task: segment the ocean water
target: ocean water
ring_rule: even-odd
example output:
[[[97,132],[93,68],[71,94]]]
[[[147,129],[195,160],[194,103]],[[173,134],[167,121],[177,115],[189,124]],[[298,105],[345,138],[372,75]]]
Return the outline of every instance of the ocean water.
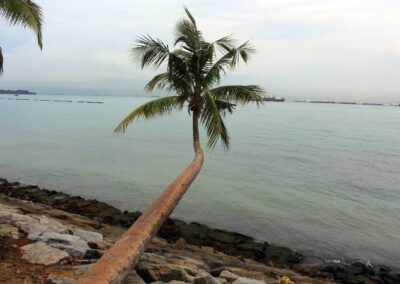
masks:
[[[400,107],[310,104],[286,102],[282,103],[267,103],[261,108],[251,105],[239,109],[225,121],[232,137],[231,150],[226,153],[219,144],[213,152],[206,149],[205,132],[201,132],[205,161],[201,172],[172,215],[187,221],[197,221],[211,226],[240,232],[271,243],[287,246],[324,259],[358,259],[364,262],[384,263],[400,269]],[[130,111],[151,98],[123,97],[19,96],[30,100],[17,100],[12,96],[2,95],[0,100],[0,176],[6,178],[104,201],[123,209],[144,210],[175,177],[190,163],[193,157],[191,121],[186,111],[177,112],[170,116],[152,120],[134,122],[125,135],[115,135],[112,130]],[[76,103],[78,100],[103,101],[103,104]],[[56,102],[52,100],[70,100],[73,102]]]

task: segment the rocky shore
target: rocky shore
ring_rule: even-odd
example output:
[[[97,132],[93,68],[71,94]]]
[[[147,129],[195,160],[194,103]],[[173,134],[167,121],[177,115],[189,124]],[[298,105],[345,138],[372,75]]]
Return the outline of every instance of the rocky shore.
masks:
[[[88,200],[53,190],[41,189],[34,185],[25,185],[0,179],[0,270],[5,272],[0,277],[0,283],[13,280],[13,283],[68,283],[66,279],[72,283],[113,244],[124,231],[128,227],[140,216],[140,212],[123,212],[112,206],[96,200]],[[181,281],[188,283],[236,283],[400,283],[400,275],[393,273],[385,266],[374,267],[357,262],[349,265],[329,264],[314,266],[306,266],[302,264],[304,257],[300,252],[296,252],[284,247],[275,246],[266,242],[261,243],[246,235],[211,228],[198,223],[186,223],[182,221],[169,219],[162,227],[159,233],[131,275],[127,283],[143,283]],[[64,280],[56,279],[63,276]],[[22,281],[17,282],[13,277]]]

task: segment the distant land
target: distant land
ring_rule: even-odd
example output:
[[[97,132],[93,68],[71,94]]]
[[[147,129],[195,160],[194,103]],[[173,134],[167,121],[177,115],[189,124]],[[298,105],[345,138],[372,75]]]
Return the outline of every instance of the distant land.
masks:
[[[31,92],[27,90],[8,90],[0,89],[0,94],[7,94],[24,95],[36,95],[36,93],[35,92]]]
[[[307,103],[311,103],[330,104],[339,104],[358,105],[365,105],[384,106],[400,106],[400,103],[393,103],[389,104],[377,103],[359,102],[349,101],[332,101],[314,100],[294,100],[294,102]]]

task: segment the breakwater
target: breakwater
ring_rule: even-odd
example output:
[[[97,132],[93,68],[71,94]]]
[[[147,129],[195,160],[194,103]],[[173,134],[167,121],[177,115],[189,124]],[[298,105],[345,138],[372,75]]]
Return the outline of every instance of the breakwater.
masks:
[[[252,237],[234,232],[212,228],[196,222],[189,223],[176,219],[168,219],[159,231],[158,235],[172,243],[176,242],[179,238],[183,238],[188,244],[212,247],[226,254],[248,258],[270,265],[289,268],[295,271],[311,277],[332,279],[344,283],[354,283],[354,281],[365,281],[356,283],[388,283],[400,283],[400,274],[391,272],[390,266],[380,265],[373,266],[369,263],[354,262],[349,264],[332,263],[328,262],[317,265],[305,265],[303,260],[307,257],[302,253],[294,251],[288,248],[254,240]],[[54,208],[88,217],[97,221],[100,228],[103,223],[126,228],[131,226],[142,213],[138,211],[131,212],[126,210],[122,211],[106,203],[92,199],[87,200],[79,196],[72,196],[59,191],[42,189],[35,185],[24,185],[17,182],[10,182],[4,178],[0,178],[0,193],[10,197],[28,200]]]

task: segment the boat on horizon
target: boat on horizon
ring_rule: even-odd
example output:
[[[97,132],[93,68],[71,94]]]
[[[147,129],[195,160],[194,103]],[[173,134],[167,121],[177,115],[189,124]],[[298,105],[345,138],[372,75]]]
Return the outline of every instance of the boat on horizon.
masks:
[[[285,98],[284,97],[276,96],[265,96],[260,100],[265,101],[280,102],[285,102]]]

